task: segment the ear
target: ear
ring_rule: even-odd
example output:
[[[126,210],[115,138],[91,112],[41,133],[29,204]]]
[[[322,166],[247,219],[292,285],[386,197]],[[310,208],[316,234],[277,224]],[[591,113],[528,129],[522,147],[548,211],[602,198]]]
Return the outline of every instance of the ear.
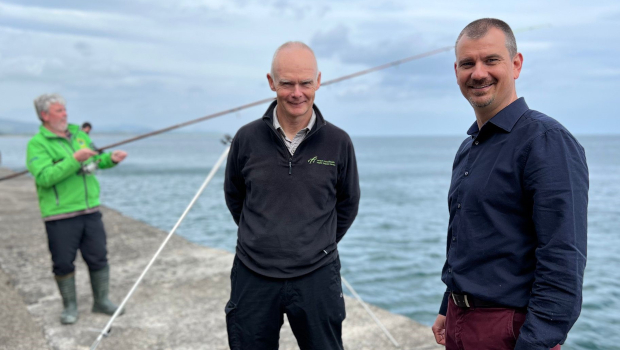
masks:
[[[454,66],[455,77],[457,78],[457,86],[458,84],[458,77],[457,68],[457,64],[455,61]]]
[[[319,71],[317,78],[317,83],[315,91],[319,89],[321,85],[321,72]]]
[[[44,123],[48,122],[49,117],[49,113],[44,111],[41,111],[40,116],[41,114],[41,119],[43,122]]]
[[[517,53],[513,59],[513,77],[515,80],[518,79],[522,68],[523,62],[523,57],[521,53]]]
[[[275,83],[274,80],[269,73],[266,74],[270,88],[272,91],[276,91]]]

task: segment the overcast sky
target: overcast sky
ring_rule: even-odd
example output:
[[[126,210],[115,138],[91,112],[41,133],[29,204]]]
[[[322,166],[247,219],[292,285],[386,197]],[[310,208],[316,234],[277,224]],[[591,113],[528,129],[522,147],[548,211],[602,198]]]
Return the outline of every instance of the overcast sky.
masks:
[[[79,123],[88,120],[96,126],[141,125],[156,128],[188,120],[274,95],[266,81],[273,51],[288,39],[304,41],[315,49],[323,79],[327,80],[384,63],[453,44],[457,35],[466,24],[481,17],[496,17],[506,21],[515,29],[519,50],[524,56],[524,67],[517,84],[517,94],[525,97],[530,106],[559,120],[575,134],[620,133],[617,107],[612,104],[620,91],[620,4],[617,0],[597,1],[592,6],[583,1],[521,1],[502,6],[500,2],[450,1],[432,2],[357,0],[328,1],[250,0],[206,0],[20,1],[0,1],[0,118],[24,121],[37,121],[31,101],[41,93],[56,92],[66,96],[70,122]],[[454,52],[449,51],[349,81],[321,88],[315,101],[327,119],[353,135],[464,134],[475,116],[456,85],[453,68]],[[234,132],[242,125],[261,116],[267,106],[260,106],[191,127],[195,131]]]

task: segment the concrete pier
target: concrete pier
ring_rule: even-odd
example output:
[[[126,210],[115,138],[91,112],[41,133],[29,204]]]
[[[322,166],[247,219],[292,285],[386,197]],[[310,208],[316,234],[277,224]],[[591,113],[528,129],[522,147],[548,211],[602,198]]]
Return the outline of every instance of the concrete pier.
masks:
[[[76,262],[76,280],[78,292],[79,319],[76,325],[62,326],[59,321],[62,304],[51,270],[51,263],[44,226],[40,216],[33,180],[28,175],[0,183],[0,349],[88,349],[110,317],[91,313],[92,299],[87,269],[80,257]],[[184,349],[228,349],[223,308],[230,294],[229,276],[233,258],[231,253],[194,244],[176,235],[170,241],[128,304],[126,314],[117,319],[109,336],[104,339],[98,349]],[[167,234],[146,224],[125,216],[114,210],[102,207],[103,219],[108,235],[108,247],[111,270],[111,299],[119,303],[137,279]],[[346,297],[347,318],[343,326],[343,338],[346,350],[389,349],[395,348],[355,300]],[[444,348],[435,344],[430,329],[405,317],[371,306],[373,310],[401,345],[400,349],[423,350]],[[286,321],[281,333],[280,349],[299,349]],[[9,170],[0,168],[0,176],[11,174]]]

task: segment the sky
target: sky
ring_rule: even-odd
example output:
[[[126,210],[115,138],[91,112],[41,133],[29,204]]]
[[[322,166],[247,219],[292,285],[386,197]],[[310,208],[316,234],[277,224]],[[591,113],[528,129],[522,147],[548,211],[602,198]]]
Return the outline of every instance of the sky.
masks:
[[[435,2],[356,0],[309,1],[273,0],[209,0],[13,1],[0,0],[0,118],[38,123],[32,102],[39,94],[55,92],[66,97],[70,123],[90,121],[95,128],[143,126],[154,129],[189,120],[276,95],[269,88],[266,77],[275,48],[289,40],[303,41],[315,50],[324,81],[399,59],[452,45],[462,28],[474,19],[494,16],[508,22],[516,33],[518,48],[524,57],[524,66],[517,84],[517,94],[525,98],[530,107],[556,118],[574,134],[620,134],[619,114],[612,104],[620,88],[620,2],[603,0],[587,4],[583,1],[531,1],[509,2],[447,1]],[[452,50],[344,82],[319,88],[315,102],[327,120],[354,135],[464,135],[474,120],[473,111],[458,89],[454,73],[454,54]],[[265,104],[189,127],[185,131],[233,133],[241,126],[263,115]]]

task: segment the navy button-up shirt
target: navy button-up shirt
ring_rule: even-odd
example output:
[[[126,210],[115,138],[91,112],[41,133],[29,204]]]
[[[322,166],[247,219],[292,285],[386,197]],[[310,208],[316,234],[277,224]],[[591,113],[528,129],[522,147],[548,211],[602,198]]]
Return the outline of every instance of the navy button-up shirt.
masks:
[[[502,110],[479,129],[475,122],[468,131],[469,137],[462,143],[455,157],[448,200],[450,216],[447,239],[447,257],[441,278],[448,287],[439,314],[446,314],[449,292],[464,293],[483,300],[514,308],[528,308],[528,313],[515,349],[549,349],[565,340],[567,334],[579,315],[581,310],[583,277],[586,261],[587,211],[589,179],[584,148],[558,121],[529,108],[522,97]]]

